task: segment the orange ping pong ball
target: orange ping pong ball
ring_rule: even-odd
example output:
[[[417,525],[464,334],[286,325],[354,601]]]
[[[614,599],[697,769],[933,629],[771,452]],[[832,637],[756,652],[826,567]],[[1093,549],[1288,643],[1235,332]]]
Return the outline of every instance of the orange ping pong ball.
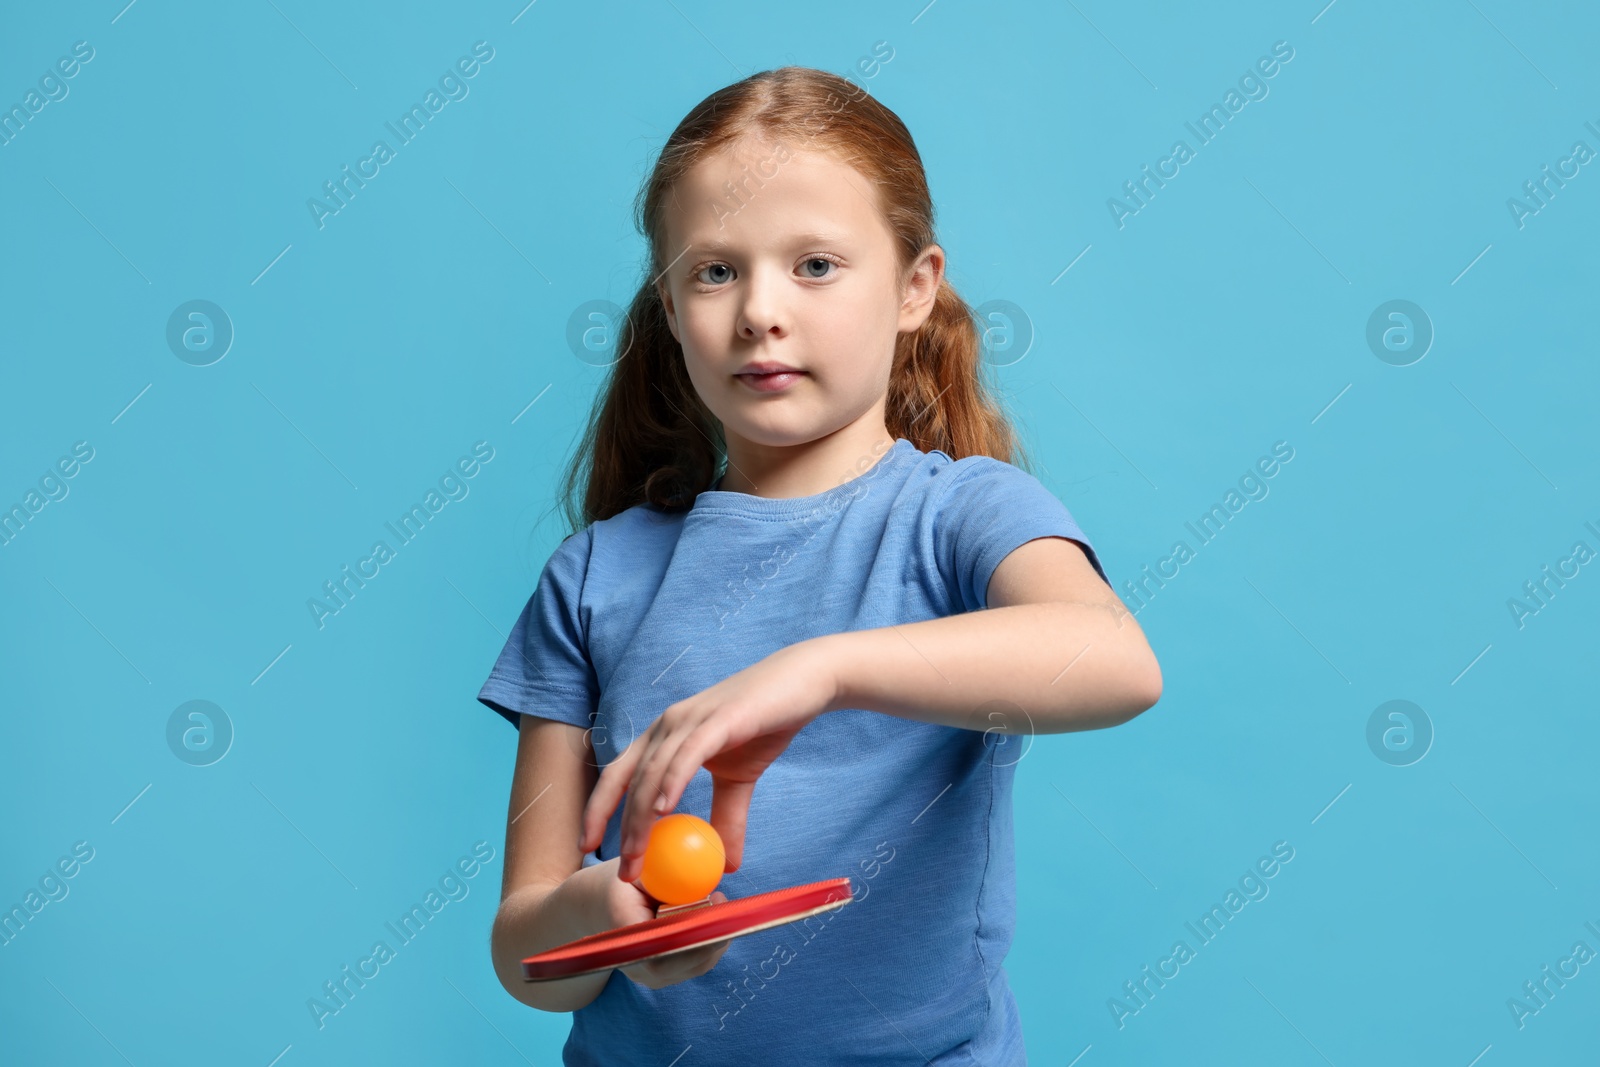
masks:
[[[652,827],[642,861],[639,885],[653,898],[667,905],[681,905],[704,899],[716,888],[724,873],[725,853],[721,837],[711,824],[691,814],[673,813],[658,819]]]

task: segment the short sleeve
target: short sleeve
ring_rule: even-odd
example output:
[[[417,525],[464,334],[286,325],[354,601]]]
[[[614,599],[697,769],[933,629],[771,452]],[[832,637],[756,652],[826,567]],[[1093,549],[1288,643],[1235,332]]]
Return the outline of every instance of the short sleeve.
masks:
[[[994,571],[1008,554],[1026,542],[1040,537],[1057,536],[1077,542],[1102,580],[1111,585],[1093,547],[1066,507],[1036,477],[1010,464],[984,455],[957,460],[945,473],[951,480],[939,498],[933,521],[933,549],[936,562],[955,602],[967,612],[987,607],[987,589]]]
[[[587,651],[587,613],[583,606],[582,592],[592,544],[592,526],[565,538],[548,560],[535,587],[476,699],[518,727],[522,713],[589,728],[600,695],[596,676]]]

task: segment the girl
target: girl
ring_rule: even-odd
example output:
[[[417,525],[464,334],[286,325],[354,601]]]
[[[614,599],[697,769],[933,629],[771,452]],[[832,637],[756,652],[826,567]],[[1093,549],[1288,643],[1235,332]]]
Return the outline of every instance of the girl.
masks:
[[[1023,1064],[1021,1027],[1002,963],[1011,942],[1015,909],[1011,793],[1020,735],[1115,726],[1154,704],[1162,688],[1158,663],[1071,515],[1035,478],[1011,464],[1013,432],[980,380],[980,345],[972,314],[947,282],[921,157],[899,117],[841,77],[789,66],[719,89],[690,112],[667,141],[637,205],[651,260],[566,485],[572,532],[552,554],[478,698],[519,728],[502,901],[492,932],[493,963],[506,990],[534,1008],[574,1013],[565,1064]],[[727,847],[725,890],[738,897],[849,874],[853,902],[821,916],[610,971],[553,982],[523,982],[519,960],[562,942],[653,917],[651,902],[634,882],[652,822],[675,809],[709,817]],[[581,515],[569,500],[584,479]]]

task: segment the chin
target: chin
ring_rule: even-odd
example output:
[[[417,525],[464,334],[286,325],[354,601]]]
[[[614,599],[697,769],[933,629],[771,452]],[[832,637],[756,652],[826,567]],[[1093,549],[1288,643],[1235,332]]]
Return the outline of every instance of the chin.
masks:
[[[770,424],[752,425],[736,420],[722,419],[725,436],[733,436],[751,444],[771,448],[785,448],[808,444],[822,437],[828,431],[812,426],[776,425]]]

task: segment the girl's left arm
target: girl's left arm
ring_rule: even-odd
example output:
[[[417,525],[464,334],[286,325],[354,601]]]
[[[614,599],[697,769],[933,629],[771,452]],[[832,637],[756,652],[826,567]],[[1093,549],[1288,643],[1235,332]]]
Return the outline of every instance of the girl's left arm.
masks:
[[[1082,549],[1069,539],[1051,536],[1028,541],[1007,555],[992,573],[984,610],[903,625],[827,635],[792,644],[688,698],[671,704],[601,773],[581,817],[580,852],[598,846],[607,821],[625,795],[618,878],[637,878],[653,822],[676,806],[691,777],[703,766],[713,779],[710,821],[724,840],[727,872],[739,869],[749,802],[757,779],[807,723],[830,711],[855,708],[972,730],[1018,734],[1056,733],[1118,725],[1156,703],[1163,688],[1159,666],[1138,625],[1093,569]]]
[[[806,641],[832,678],[835,694],[826,709],[859,708],[960,728],[1016,734],[1042,734],[1101,728],[1123,723],[1157,703],[1163,687],[1159,664],[1143,633],[1118,596],[1098,577],[1080,546],[1059,536],[1029,540],[1006,556],[993,573],[987,593],[988,609],[908,624],[822,636]]]

